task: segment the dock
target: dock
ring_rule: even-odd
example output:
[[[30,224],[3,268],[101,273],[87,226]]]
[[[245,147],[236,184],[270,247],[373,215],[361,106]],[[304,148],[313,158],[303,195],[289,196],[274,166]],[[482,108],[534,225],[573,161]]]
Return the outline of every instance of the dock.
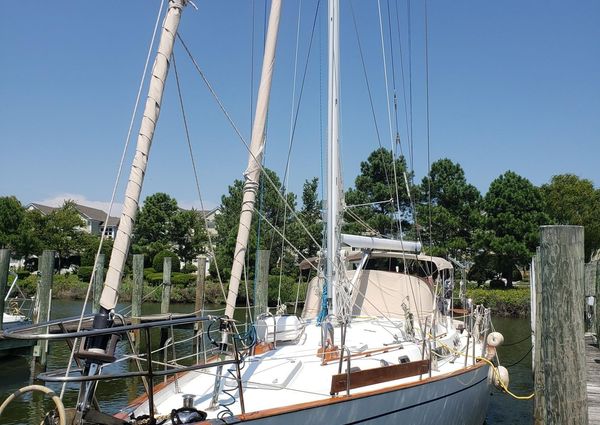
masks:
[[[585,339],[586,355],[587,383],[588,424],[593,425],[600,425],[600,350],[596,344],[592,335],[588,334]]]

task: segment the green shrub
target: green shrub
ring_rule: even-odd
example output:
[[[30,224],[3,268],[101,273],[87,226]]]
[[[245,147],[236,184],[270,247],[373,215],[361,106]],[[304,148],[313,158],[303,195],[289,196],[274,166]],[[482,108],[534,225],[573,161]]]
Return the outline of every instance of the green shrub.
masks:
[[[171,277],[171,283],[175,285],[179,285],[186,286],[194,282],[195,282],[196,276],[191,274],[181,273],[173,273]]]
[[[295,278],[288,276],[281,276],[281,300],[283,303],[290,302],[295,302],[298,288],[297,287],[297,282]],[[268,300],[269,305],[277,305],[280,279],[279,275],[269,275]],[[299,294],[303,297],[305,294]]]
[[[77,275],[80,281],[85,282],[89,282],[93,271],[93,266],[80,266],[77,272]]]
[[[150,285],[159,285],[163,283],[163,275],[162,271],[157,273],[151,273],[146,276],[146,279]]]
[[[191,263],[186,263],[181,270],[182,273],[192,273],[197,272],[198,268],[194,265]]]
[[[31,272],[27,270],[23,269],[19,269],[21,270],[16,270],[15,272],[18,276],[18,282],[20,282],[25,279],[31,275]],[[12,280],[15,278],[13,277],[9,277],[9,282],[12,283]]]
[[[180,272],[180,261],[178,257],[174,252],[168,250],[164,250],[159,252],[155,255],[153,261],[152,266],[158,273],[163,271],[164,257],[172,257],[171,272]]]
[[[520,316],[522,317],[530,315],[530,291],[528,287],[522,288],[494,289],[479,288],[467,290],[467,297],[473,299],[473,304],[481,304],[491,309],[493,314],[503,316]]]
[[[154,274],[158,272],[153,268],[151,267],[147,268],[144,268],[143,275],[144,275],[144,279],[148,280],[148,276]]]

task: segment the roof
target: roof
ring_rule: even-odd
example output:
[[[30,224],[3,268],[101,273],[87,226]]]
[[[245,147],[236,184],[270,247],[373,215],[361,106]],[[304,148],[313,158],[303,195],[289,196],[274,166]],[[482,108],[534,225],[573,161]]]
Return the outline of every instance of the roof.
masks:
[[[107,214],[102,210],[74,203],[74,206],[77,210],[83,217],[103,223],[105,221]],[[30,206],[38,210],[45,215],[49,214],[59,208],[44,205],[35,203],[31,203]],[[116,217],[112,217],[112,216],[108,218],[108,226],[118,226],[120,218]]]

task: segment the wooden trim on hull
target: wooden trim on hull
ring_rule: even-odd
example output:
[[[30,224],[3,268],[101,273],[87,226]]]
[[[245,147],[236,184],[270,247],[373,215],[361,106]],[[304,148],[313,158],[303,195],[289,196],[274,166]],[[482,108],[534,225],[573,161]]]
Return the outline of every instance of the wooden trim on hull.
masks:
[[[283,407],[269,409],[238,415],[227,419],[227,423],[249,422],[266,418],[278,416],[304,410],[317,408],[326,406],[384,394],[419,386],[456,377],[487,366],[483,361],[469,367],[450,373],[432,377],[428,377],[422,380],[414,382],[396,385],[388,388],[374,390],[348,396],[344,395],[310,402],[296,404]],[[443,399],[478,385],[488,379],[486,374],[484,378],[458,391],[448,394],[413,405],[405,407],[388,412],[384,415],[391,414],[404,410]],[[200,422],[194,425],[210,425],[223,424],[222,420],[211,419],[206,421]],[[378,417],[373,417],[351,423],[358,423],[376,419]]]

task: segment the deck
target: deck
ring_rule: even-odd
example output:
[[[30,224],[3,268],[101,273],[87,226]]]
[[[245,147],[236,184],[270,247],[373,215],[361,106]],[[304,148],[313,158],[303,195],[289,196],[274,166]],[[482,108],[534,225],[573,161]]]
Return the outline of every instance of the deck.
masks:
[[[594,343],[592,335],[586,336],[585,342],[586,352],[587,380],[588,423],[589,424],[600,425],[600,350]]]

